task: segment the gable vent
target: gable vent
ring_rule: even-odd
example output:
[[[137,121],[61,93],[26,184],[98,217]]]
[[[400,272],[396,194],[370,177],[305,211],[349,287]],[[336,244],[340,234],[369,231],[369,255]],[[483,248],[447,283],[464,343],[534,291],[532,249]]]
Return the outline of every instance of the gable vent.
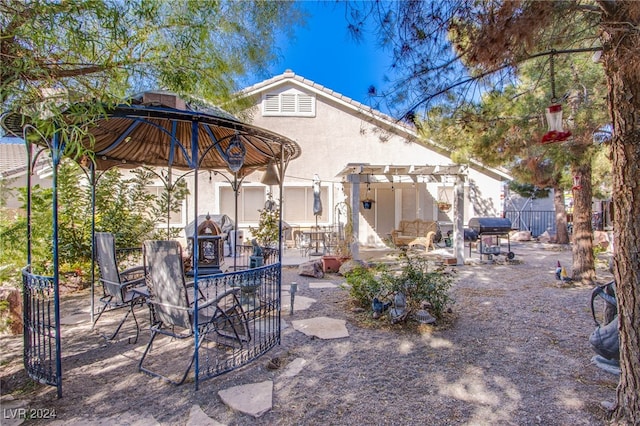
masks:
[[[281,93],[273,93],[267,94],[263,97],[262,108],[264,116],[290,116],[315,117],[315,97],[311,95],[294,90],[289,90]]]

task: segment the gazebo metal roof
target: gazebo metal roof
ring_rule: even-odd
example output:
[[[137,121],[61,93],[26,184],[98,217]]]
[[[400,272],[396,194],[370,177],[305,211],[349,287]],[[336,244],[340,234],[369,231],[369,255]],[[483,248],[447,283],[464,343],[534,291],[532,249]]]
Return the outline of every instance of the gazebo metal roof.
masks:
[[[246,150],[241,175],[246,175],[255,170],[263,168],[271,162],[287,162],[300,156],[302,151],[297,143],[276,133],[244,123],[224,110],[213,106],[195,109],[170,92],[146,92],[133,98],[130,105],[120,105],[107,112],[107,117],[99,120],[88,130],[93,139],[86,137],[83,142],[86,148],[95,153],[96,168],[103,169],[116,165],[123,167],[140,165],[170,167],[181,169],[227,169],[228,164],[225,156],[230,143],[237,137]]]
[[[150,91],[134,96],[125,103],[106,110],[105,116],[87,124],[87,134],[80,142],[87,151],[93,153],[96,169],[103,170],[114,166],[129,168],[140,166],[170,167],[180,169],[228,169],[227,152],[232,141],[239,141],[245,149],[243,166],[239,173],[240,178],[256,170],[265,168],[270,162],[286,163],[300,156],[302,151],[296,142],[279,134],[242,122],[238,118],[216,106],[188,103],[173,93],[165,91]],[[5,115],[1,123],[9,132],[14,133],[11,119]]]

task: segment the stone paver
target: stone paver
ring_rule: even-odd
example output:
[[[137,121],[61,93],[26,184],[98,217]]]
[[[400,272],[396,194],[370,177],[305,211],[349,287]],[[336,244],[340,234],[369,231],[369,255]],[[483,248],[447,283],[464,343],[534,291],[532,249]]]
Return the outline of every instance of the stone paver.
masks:
[[[335,284],[331,282],[311,282],[307,285],[309,285],[309,289],[314,289],[333,288],[337,288],[339,287]]]
[[[294,329],[299,331],[309,336],[314,336],[323,339],[332,339],[348,337],[350,336],[346,327],[346,321],[344,320],[334,319],[326,317],[318,317],[302,320],[295,320],[291,322]]]
[[[273,381],[263,381],[265,382],[255,383],[233,387],[219,391],[218,394],[224,403],[231,408],[235,410],[252,416],[258,418],[267,412],[272,409],[273,393]]]
[[[301,372],[304,367],[308,362],[303,358],[297,358],[290,363],[286,366],[285,371],[281,374],[280,378],[290,378],[295,376]]]
[[[296,293],[294,301],[294,312],[308,309],[311,305],[316,302],[316,299],[311,298],[297,295]],[[282,302],[282,309],[281,307],[283,313],[289,314],[291,305],[291,300],[290,295],[287,294],[286,297],[283,293],[281,304]]]
[[[225,424],[219,422],[213,419],[206,415],[199,405],[193,405],[190,410],[189,417],[187,421],[186,426],[225,426]]]
[[[1,417],[2,421],[1,422],[2,426],[17,426],[22,424],[25,420],[24,416],[21,415],[21,410],[26,410],[28,407],[28,401],[15,399],[12,395],[2,395],[0,398],[0,405],[2,409]]]

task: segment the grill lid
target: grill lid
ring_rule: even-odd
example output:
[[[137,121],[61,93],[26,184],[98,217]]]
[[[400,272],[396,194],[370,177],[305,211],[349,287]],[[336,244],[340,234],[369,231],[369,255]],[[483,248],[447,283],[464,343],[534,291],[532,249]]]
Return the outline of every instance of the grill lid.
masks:
[[[470,228],[480,234],[488,235],[490,234],[497,235],[508,234],[511,230],[511,222],[509,218],[491,217],[476,217],[470,219],[468,224]]]

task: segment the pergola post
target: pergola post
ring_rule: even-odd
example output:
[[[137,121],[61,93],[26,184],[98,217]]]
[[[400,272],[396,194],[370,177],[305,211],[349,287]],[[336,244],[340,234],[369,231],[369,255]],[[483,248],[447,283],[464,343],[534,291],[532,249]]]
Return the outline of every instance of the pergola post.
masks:
[[[350,174],[347,181],[351,182],[351,197],[352,229],[353,236],[350,245],[351,255],[353,260],[359,260],[359,215],[360,193],[360,180],[359,175],[354,174]]]
[[[459,174],[455,176],[456,181],[455,181],[453,201],[453,250],[456,260],[457,265],[464,265],[464,176]]]

